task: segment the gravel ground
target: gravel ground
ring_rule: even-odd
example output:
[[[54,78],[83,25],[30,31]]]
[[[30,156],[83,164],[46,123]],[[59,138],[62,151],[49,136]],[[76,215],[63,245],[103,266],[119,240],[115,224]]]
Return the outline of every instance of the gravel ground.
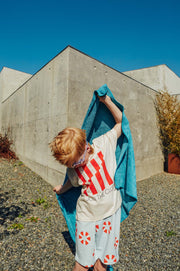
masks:
[[[74,248],[68,233],[68,230],[63,216],[59,207],[51,185],[47,183],[39,176],[33,172],[19,161],[8,161],[4,159],[0,159],[0,271],[15,271],[20,270],[71,271],[74,264]],[[120,254],[120,261],[114,267],[114,271],[130,271],[169,270],[171,271],[180,270],[178,244],[179,239],[178,224],[178,212],[180,185],[180,175],[171,175],[166,173],[162,173],[137,183],[138,193],[138,202],[132,210],[130,215],[121,225]]]

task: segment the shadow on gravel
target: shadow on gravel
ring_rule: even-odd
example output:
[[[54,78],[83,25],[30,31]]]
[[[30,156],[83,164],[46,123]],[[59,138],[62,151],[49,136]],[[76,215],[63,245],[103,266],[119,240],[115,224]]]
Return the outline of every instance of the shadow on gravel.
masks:
[[[0,240],[2,240],[6,238],[6,237],[11,235],[11,236],[16,234],[19,233],[19,230],[7,231],[9,230],[5,230],[1,233],[0,234]]]
[[[66,231],[62,232],[62,234],[70,249],[74,256],[75,254],[75,245],[69,233],[69,231]]]
[[[9,193],[7,192],[1,192],[0,195],[0,226],[4,226],[5,227],[3,232],[0,233],[0,240],[1,240],[7,236],[18,233],[19,231],[17,230],[9,231],[5,228],[7,228],[12,225],[13,222],[16,218],[24,216],[28,213],[29,213],[29,210],[27,208],[27,204],[23,202],[23,207],[21,207],[16,204],[11,204],[11,206],[6,206],[8,205],[7,202],[9,197]]]
[[[8,198],[8,194],[10,193],[6,192],[3,192],[5,193],[0,193],[0,207]]]
[[[2,225],[8,220],[13,221],[20,215],[24,216],[24,215],[28,213],[28,211],[26,211],[22,208],[16,205],[13,204],[9,207],[4,207],[6,206],[0,207],[0,225]]]

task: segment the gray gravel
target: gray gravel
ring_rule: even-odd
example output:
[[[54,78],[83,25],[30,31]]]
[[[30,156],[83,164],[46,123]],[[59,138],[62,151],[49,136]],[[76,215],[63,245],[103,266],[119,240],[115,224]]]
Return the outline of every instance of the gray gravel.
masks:
[[[56,198],[52,190],[52,186],[47,183],[39,176],[33,172],[19,161],[8,161],[4,159],[0,159],[0,271],[35,270],[39,270],[52,271],[56,270],[65,271],[71,271],[74,264],[74,248],[68,233],[68,230],[63,216],[58,205]],[[114,267],[114,271],[122,271],[126,270],[130,271],[169,270],[171,271],[180,270],[179,257],[179,249],[178,245],[179,239],[179,223],[178,219],[180,183],[180,175],[172,175],[166,173],[162,173],[137,183],[138,191],[138,202],[132,210],[130,215],[121,225],[120,254],[120,261]]]

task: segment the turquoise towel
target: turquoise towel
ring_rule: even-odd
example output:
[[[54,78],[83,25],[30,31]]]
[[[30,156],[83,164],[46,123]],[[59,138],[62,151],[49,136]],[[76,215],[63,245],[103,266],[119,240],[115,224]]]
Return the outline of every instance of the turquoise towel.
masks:
[[[86,130],[87,140],[91,145],[93,139],[103,134],[112,129],[115,124],[114,119],[110,112],[103,103],[99,102],[97,95],[102,96],[106,95],[110,96],[112,100],[118,107],[122,112],[122,134],[117,143],[116,154],[117,167],[115,175],[115,184],[116,188],[120,191],[122,199],[121,216],[121,222],[128,217],[130,211],[137,201],[136,176],[135,167],[135,163],[133,145],[132,138],[130,130],[129,123],[124,113],[124,107],[119,103],[115,99],[113,95],[107,85],[104,85],[98,89],[94,91],[93,97],[89,107],[83,123],[82,128]],[[79,196],[81,192],[81,187],[76,188],[74,187],[62,195],[56,195],[61,209],[66,220],[69,231],[73,241],[75,242],[75,231],[76,203]],[[112,271],[113,269],[110,265],[107,270]],[[67,179],[66,175],[64,183]]]

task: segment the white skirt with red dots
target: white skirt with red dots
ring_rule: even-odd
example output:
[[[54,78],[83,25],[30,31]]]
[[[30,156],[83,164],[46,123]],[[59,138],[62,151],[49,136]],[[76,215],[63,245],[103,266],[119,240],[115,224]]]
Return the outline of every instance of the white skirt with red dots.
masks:
[[[85,267],[93,267],[98,258],[106,265],[112,265],[118,262],[119,258],[119,252],[118,254],[119,245],[120,227],[121,211],[120,207],[116,212],[116,213],[102,220],[93,222],[76,221],[76,251],[75,260],[81,265]]]

